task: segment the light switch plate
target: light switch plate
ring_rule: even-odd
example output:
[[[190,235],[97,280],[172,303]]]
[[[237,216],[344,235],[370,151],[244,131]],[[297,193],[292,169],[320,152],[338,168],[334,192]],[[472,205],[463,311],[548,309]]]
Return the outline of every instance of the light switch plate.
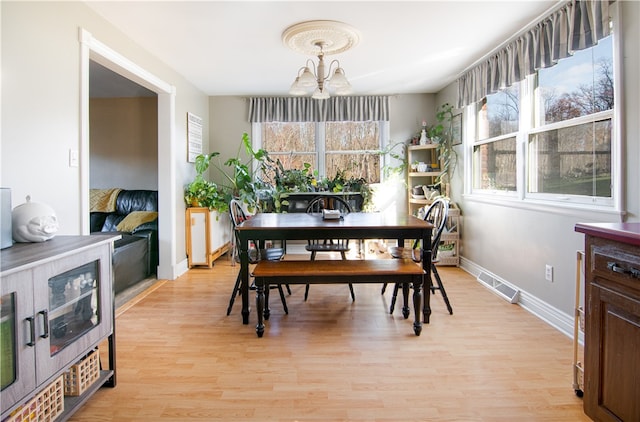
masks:
[[[72,167],[78,167],[79,165],[79,154],[78,150],[70,149],[69,152],[69,166]]]

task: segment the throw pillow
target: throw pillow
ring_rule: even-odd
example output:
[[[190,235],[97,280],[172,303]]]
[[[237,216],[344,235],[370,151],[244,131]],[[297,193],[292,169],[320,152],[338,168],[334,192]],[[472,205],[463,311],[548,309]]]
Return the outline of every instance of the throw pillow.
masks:
[[[139,225],[150,222],[156,219],[158,213],[155,211],[133,211],[126,216],[117,226],[117,231],[127,232],[131,232],[136,229]]]

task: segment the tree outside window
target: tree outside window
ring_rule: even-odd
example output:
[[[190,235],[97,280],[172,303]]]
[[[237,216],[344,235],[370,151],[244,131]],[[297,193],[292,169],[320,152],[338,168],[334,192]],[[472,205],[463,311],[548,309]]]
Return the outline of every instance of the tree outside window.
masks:
[[[279,159],[285,169],[302,169],[305,163],[311,164],[311,171],[315,173],[319,179],[324,177],[332,178],[339,174],[344,178],[363,179],[370,183],[380,182],[380,126],[378,122],[295,122],[291,123],[273,122],[262,124],[262,146],[274,160]]]

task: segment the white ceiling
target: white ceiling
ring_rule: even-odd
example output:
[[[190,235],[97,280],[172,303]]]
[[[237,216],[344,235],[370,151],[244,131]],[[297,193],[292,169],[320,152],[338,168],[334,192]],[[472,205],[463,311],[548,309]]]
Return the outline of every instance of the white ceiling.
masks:
[[[362,34],[359,44],[352,50],[325,58],[326,63],[338,58],[353,88],[353,95],[388,95],[408,93],[435,93],[450,83],[466,68],[552,7],[557,1],[508,0],[496,1],[299,1],[88,1],[87,5],[145,49],[182,75],[207,95],[286,95],[299,69],[309,57],[283,46],[281,34],[287,27],[299,22],[318,19],[341,21],[354,27]]]

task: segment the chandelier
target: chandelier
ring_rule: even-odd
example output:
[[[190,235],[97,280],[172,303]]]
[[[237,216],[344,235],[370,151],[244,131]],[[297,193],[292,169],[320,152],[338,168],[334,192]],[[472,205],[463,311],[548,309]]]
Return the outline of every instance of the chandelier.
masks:
[[[333,21],[309,21],[293,25],[284,31],[282,37],[284,44],[296,51],[317,56],[318,60],[317,65],[309,58],[305,65],[298,70],[295,80],[291,86],[289,93],[298,96],[312,94],[313,99],[326,99],[330,97],[330,93],[337,95],[345,95],[351,93],[351,86],[338,60],[331,61],[325,74],[325,55],[341,53],[355,46],[359,41],[359,35],[357,31],[344,23]]]

